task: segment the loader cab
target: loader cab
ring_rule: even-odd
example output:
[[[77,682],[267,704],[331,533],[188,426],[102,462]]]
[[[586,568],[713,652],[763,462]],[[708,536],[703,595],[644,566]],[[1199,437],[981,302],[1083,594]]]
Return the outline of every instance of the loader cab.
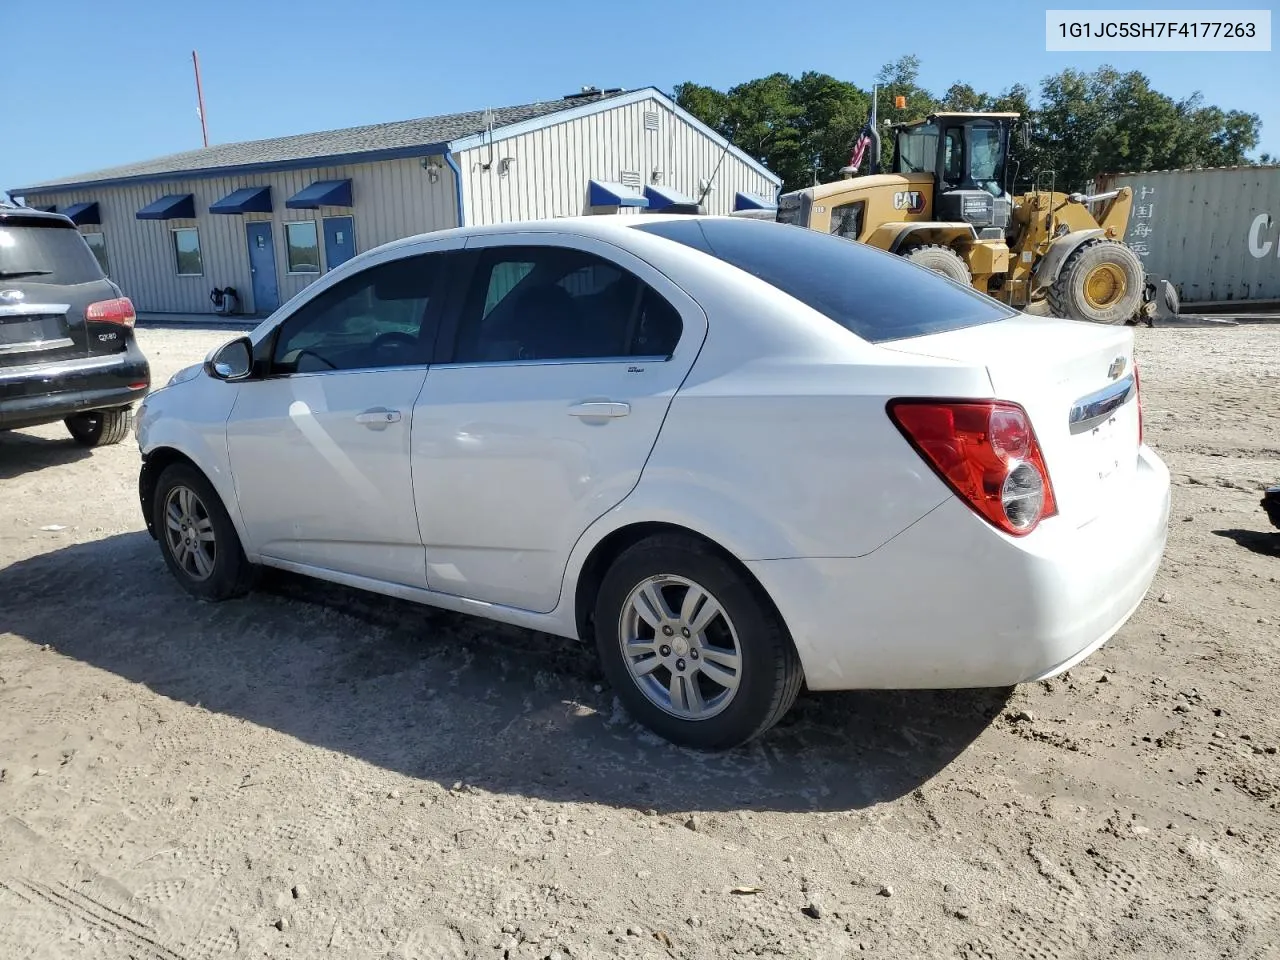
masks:
[[[903,174],[932,173],[935,181],[934,216],[938,221],[970,223],[980,233],[987,230],[989,237],[1002,236],[1009,222],[1012,207],[1005,188],[1010,135],[1018,115],[1014,113],[936,113],[922,120],[896,126],[892,172]]]

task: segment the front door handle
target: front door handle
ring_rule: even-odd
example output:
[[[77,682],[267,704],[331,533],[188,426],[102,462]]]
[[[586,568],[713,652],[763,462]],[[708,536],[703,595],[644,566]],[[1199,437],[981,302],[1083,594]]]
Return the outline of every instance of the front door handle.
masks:
[[[568,413],[572,416],[583,418],[618,418],[627,416],[630,412],[630,404],[622,402],[602,401],[593,401],[575,404],[569,407]]]
[[[374,408],[357,414],[355,418],[356,422],[367,426],[373,429],[382,429],[389,424],[399,422],[402,416],[400,411],[383,408]]]

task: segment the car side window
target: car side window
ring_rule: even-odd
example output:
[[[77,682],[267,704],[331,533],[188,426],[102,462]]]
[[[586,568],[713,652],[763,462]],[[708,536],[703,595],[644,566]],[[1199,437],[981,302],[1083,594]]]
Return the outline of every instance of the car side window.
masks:
[[[481,252],[463,308],[453,359],[456,363],[571,360],[639,356],[671,356],[682,330],[679,312],[632,273],[603,258],[583,251],[551,246],[494,248]]]
[[[436,329],[426,327],[428,307],[447,254],[429,254],[403,258],[371,267],[343,280],[305,304],[283,322],[277,334],[272,361],[272,374],[304,373],[411,365],[428,362],[434,343]]]

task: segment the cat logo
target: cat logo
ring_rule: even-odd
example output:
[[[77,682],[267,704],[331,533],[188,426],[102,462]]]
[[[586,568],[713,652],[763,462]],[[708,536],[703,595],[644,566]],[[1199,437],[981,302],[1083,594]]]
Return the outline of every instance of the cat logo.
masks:
[[[910,213],[921,213],[925,207],[925,201],[924,194],[919,191],[902,191],[894,193],[893,205],[896,210],[905,210]]]

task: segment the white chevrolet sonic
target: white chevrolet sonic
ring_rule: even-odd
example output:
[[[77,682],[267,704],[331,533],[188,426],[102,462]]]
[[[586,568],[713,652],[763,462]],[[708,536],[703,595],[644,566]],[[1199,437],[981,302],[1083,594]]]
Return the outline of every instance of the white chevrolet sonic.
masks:
[[[902,259],[837,237],[754,219],[618,215],[446,231],[395,242],[360,255],[311,285],[247,336],[227,343],[147,398],[138,415],[142,510],[173,574],[194,596],[215,601],[243,594],[262,565],[595,643],[609,680],[631,714],[673,742],[715,750],[763,733],[788,711],[803,683],[811,689],[997,687],[1053,676],[1083,659],[1115,633],[1145,596],[1164,551],[1169,505],[1169,472],[1144,442],[1131,330],[1026,316]]]

